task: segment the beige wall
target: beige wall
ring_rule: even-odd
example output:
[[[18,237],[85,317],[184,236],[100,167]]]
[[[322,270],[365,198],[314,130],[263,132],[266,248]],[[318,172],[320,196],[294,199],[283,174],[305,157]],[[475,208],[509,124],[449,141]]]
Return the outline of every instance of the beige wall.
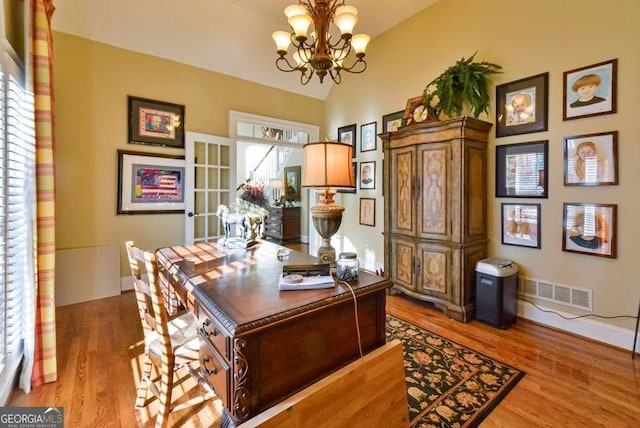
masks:
[[[437,4],[371,41],[367,57],[370,68],[362,75],[346,76],[342,85],[333,88],[326,102],[325,130],[335,137],[339,126],[355,123],[361,124],[376,120],[380,131],[382,115],[404,109],[407,99],[421,94],[425,85],[457,60],[478,51],[477,59],[498,63],[504,67],[504,73],[493,80],[495,85],[549,71],[549,131],[495,139],[493,129],[490,143],[488,195],[489,209],[489,255],[515,259],[524,275],[560,284],[593,289],[594,313],[610,315],[636,315],[640,296],[637,261],[640,229],[633,224],[640,213],[640,199],[638,195],[640,147],[637,140],[638,95],[640,91],[640,56],[636,42],[640,37],[637,19],[640,14],[640,3],[636,0],[618,0],[610,2],[586,2],[579,0],[520,2],[497,0],[441,0]],[[550,186],[548,199],[508,199],[495,197],[495,145],[548,139]],[[619,186],[590,187],[563,187],[563,136],[619,130]],[[612,259],[562,252],[562,211],[564,202],[594,202],[618,204],[618,259]],[[618,114],[567,121],[562,120],[562,72],[607,60],[618,57]],[[501,245],[500,226],[500,203],[514,201],[542,203],[542,250]],[[349,242],[357,242],[356,249],[359,255],[370,254],[378,262],[383,259],[382,217],[377,215],[375,230],[358,224],[357,207],[359,197],[377,197],[376,213],[381,213],[383,202],[380,191],[360,191],[347,197],[343,230],[349,230]],[[377,152],[358,153],[358,161],[376,160],[379,166],[383,156],[379,144]],[[489,116],[480,118],[494,122],[494,101]],[[632,328],[633,319],[619,322],[627,328]],[[559,307],[562,311],[571,312],[569,308]],[[382,172],[378,169],[378,184]]]
[[[114,245],[123,246],[125,240],[132,239],[145,249],[184,243],[183,215],[116,215],[117,149],[174,154],[183,154],[185,150],[127,144],[127,94],[185,105],[185,130],[222,136],[228,136],[228,111],[233,110],[302,122],[320,126],[323,119],[323,102],[224,75],[146,55],[136,53],[62,33],[54,34],[55,58],[56,126],[56,189],[57,250]],[[130,275],[123,248],[121,254],[121,278]],[[59,287],[68,286],[62,282]]]

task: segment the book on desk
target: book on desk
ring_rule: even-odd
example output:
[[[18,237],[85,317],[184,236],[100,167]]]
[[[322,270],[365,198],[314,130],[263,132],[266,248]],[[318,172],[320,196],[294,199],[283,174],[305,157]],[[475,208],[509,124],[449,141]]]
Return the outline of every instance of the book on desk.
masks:
[[[336,285],[334,279],[331,274],[329,264],[310,264],[306,265],[287,265],[283,266],[283,271],[279,279],[278,288],[282,291],[332,288]]]

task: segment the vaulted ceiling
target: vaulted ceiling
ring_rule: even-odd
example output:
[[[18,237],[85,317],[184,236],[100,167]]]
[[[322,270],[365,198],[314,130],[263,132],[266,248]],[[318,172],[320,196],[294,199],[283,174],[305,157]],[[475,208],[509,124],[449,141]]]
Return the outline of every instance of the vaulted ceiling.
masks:
[[[271,35],[275,30],[289,30],[283,9],[296,0],[55,0],[56,9],[53,19],[54,30],[79,36],[111,45],[227,74],[251,81],[320,99],[326,98],[333,83],[328,79],[321,85],[316,77],[306,86],[300,85],[298,73],[282,73],[275,68],[276,50]],[[433,4],[439,0],[346,0],[347,4],[354,6],[359,10],[359,20],[354,32],[370,34],[375,44],[374,37]]]

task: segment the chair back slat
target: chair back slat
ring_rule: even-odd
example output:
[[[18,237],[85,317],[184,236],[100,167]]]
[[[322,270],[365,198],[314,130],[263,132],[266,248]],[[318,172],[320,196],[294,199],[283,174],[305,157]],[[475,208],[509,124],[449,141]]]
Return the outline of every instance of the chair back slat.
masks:
[[[173,358],[173,349],[170,334],[168,328],[168,314],[166,310],[164,298],[158,275],[158,268],[155,254],[145,250],[144,255],[149,281],[149,285],[153,307],[155,322],[155,330],[158,334],[162,348],[162,358]]]
[[[134,287],[141,323],[145,337],[153,331],[157,330],[156,323],[156,319],[153,306],[150,286],[149,283],[149,273],[146,268],[146,264],[144,252],[134,245],[133,241],[127,241],[125,244],[131,271],[133,277]]]

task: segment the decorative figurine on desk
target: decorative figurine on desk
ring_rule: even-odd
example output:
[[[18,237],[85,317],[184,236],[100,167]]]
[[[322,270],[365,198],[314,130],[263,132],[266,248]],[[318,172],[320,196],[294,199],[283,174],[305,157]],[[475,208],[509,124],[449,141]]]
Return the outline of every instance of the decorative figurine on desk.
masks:
[[[251,230],[251,222],[249,217],[245,214],[231,213],[227,206],[222,204],[218,206],[216,214],[220,219],[222,223],[225,237],[220,239],[218,243],[225,246],[247,248],[253,245],[256,241],[252,239],[248,239],[248,235]],[[238,225],[241,230],[241,235],[238,237],[231,237],[231,225]]]

